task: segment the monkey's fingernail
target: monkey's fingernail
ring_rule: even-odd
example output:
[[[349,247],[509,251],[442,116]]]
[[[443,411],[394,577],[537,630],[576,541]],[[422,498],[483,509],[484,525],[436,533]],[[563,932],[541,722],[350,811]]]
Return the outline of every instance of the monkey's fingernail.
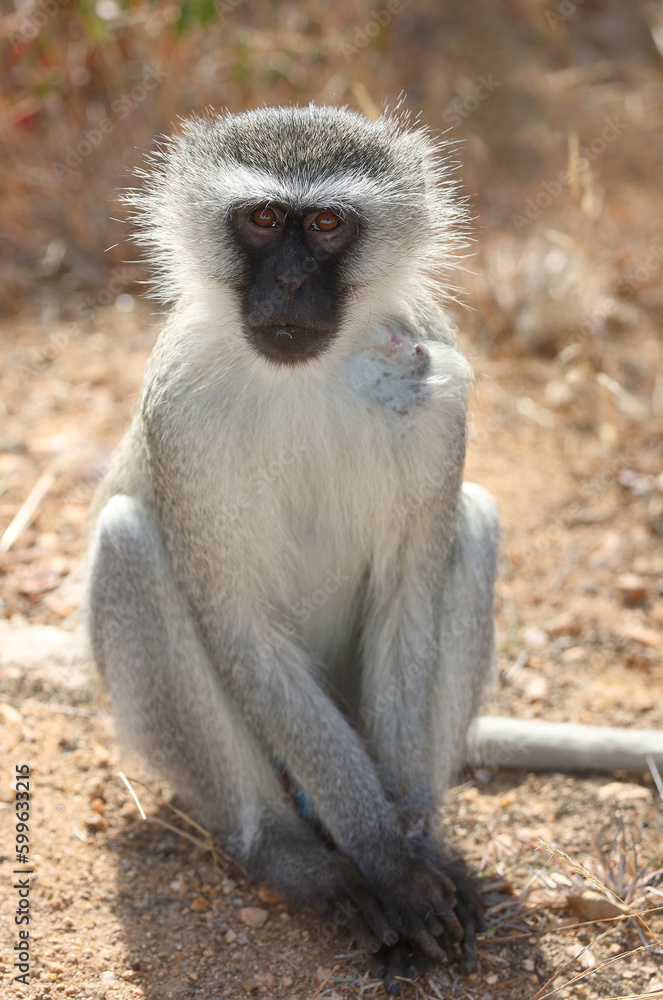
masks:
[[[469,974],[477,970],[478,966],[477,958],[475,952],[471,952],[467,954],[463,953],[461,960],[461,965],[465,973]]]
[[[396,944],[398,940],[398,936],[392,931],[388,931],[385,935],[385,941],[388,945],[392,946]]]
[[[370,947],[373,952],[378,952],[381,946],[379,941],[376,937],[372,937],[369,942]]]

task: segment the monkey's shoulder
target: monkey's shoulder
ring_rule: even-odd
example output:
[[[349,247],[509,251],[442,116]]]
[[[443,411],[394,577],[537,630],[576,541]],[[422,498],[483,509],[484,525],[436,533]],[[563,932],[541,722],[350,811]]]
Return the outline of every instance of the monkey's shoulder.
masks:
[[[367,403],[377,405],[394,418],[407,418],[424,409],[435,410],[440,402],[464,401],[471,374],[467,362],[457,349],[450,344],[421,340],[392,331],[387,334],[378,332],[341,364],[341,373],[352,391]]]

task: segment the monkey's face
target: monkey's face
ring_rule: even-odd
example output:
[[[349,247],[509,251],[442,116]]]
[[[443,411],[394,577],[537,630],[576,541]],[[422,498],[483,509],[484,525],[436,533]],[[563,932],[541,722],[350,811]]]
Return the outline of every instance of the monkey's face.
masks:
[[[231,227],[244,265],[233,283],[240,296],[246,338],[257,353],[277,364],[296,365],[313,359],[328,349],[337,334],[349,288],[345,275],[347,262],[359,237],[359,222],[349,213],[341,214],[319,206],[298,212],[282,204],[270,204],[257,207],[237,208],[231,216]]]

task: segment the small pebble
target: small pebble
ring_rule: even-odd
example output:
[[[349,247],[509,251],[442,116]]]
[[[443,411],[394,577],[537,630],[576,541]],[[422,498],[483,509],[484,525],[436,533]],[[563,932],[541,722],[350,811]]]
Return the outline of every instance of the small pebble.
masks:
[[[252,928],[259,928],[264,925],[268,918],[268,911],[261,908],[253,907],[243,907],[240,911],[240,920],[246,925]]]
[[[644,579],[636,574],[630,573],[626,573],[617,577],[616,584],[616,589],[619,600],[623,605],[628,607],[637,606],[645,602],[649,596],[649,592],[647,584]]]

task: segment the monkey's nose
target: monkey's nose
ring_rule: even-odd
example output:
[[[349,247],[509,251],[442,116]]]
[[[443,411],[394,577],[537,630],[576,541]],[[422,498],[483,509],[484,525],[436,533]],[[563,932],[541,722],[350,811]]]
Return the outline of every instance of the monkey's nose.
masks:
[[[300,288],[307,279],[308,275],[304,273],[292,273],[283,275],[277,274],[276,280],[283,290],[284,293],[291,296]]]

